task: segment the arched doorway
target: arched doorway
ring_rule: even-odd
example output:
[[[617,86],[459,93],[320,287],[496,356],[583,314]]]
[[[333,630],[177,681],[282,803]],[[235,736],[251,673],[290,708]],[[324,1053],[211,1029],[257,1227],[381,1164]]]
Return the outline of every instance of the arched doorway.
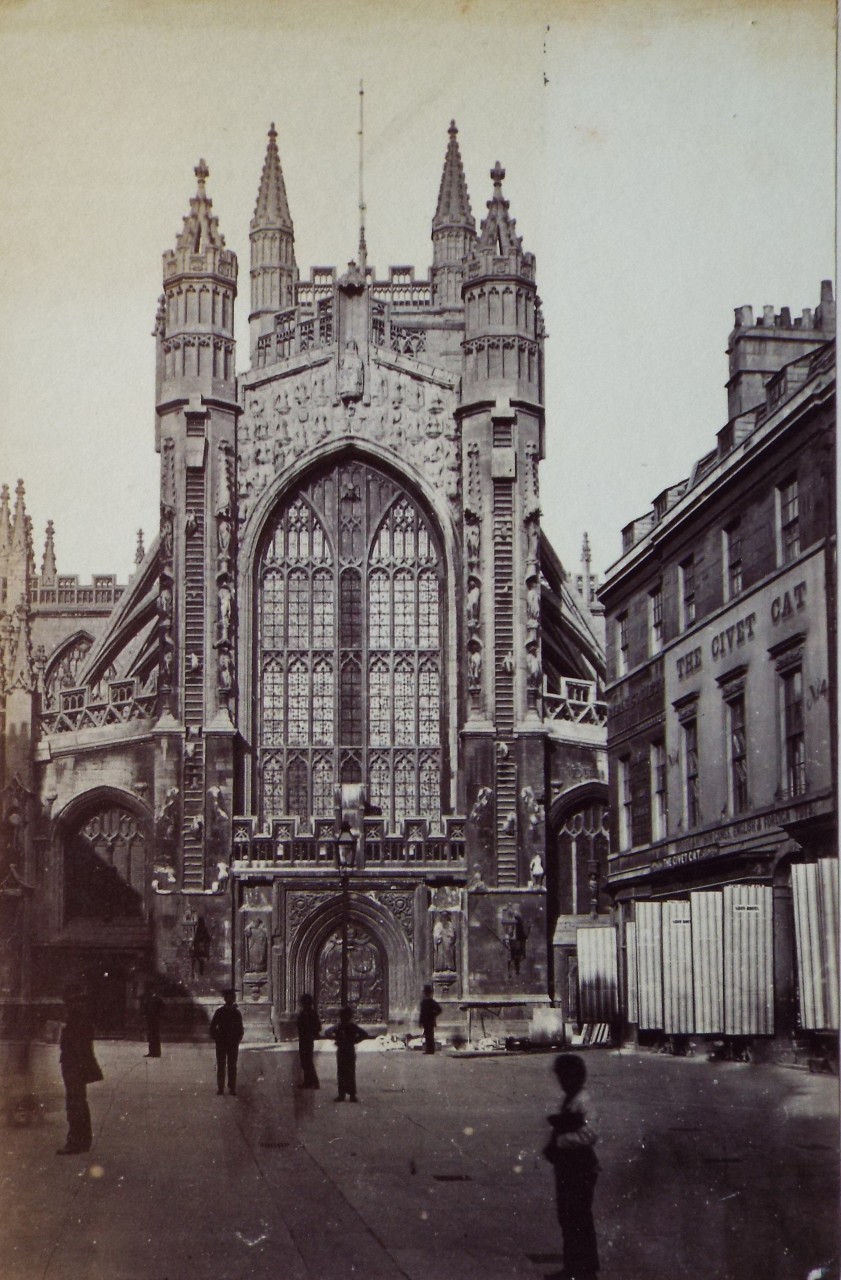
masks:
[[[387,1021],[388,1000],[387,985],[387,960],[384,951],[372,933],[359,923],[349,923],[347,931],[347,984],[348,1002],[354,1010],[356,1019],[367,1024]],[[316,963],[316,1002],[322,1018],[326,1021],[336,1021],[341,1003],[342,929],[340,924],[325,940],[319,951]]]

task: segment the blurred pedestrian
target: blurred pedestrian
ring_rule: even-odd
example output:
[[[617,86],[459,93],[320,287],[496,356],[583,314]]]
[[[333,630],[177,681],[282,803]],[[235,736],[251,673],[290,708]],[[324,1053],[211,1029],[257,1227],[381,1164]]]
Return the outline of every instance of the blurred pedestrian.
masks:
[[[363,1040],[370,1038],[367,1032],[353,1022],[351,1007],[345,1006],[339,1010],[339,1023],[334,1027],[329,1029],[326,1034],[335,1039],[337,1055],[337,1071],[338,1091],[335,1101],[342,1102],[348,1095],[351,1102],[357,1102],[356,1079],[356,1045]]]
[[[433,997],[433,986],[428,984],[423,987],[423,997],[420,1002],[419,1021],[424,1034],[426,1054],[435,1054],[435,1039],[436,1021],[442,1011],[441,1007]]]
[[[86,1091],[88,1084],[102,1080],[103,1076],[94,1053],[93,1042],[94,1030],[93,1021],[85,993],[81,987],[73,986],[65,994],[66,1019],[60,1035],[60,1064],[64,1084],[68,1130],[65,1146],[55,1153],[61,1155],[70,1155],[89,1151],[92,1144],[91,1120]]]
[[[148,1046],[146,1057],[157,1058],[161,1056],[160,1023],[164,1002],[151,982],[146,987],[141,1002],[141,1008],[144,1016]]]
[[[210,1024],[209,1033],[216,1046],[217,1076],[217,1093],[221,1095],[225,1091],[226,1071],[229,1095],[236,1096],[237,1066],[239,1046],[244,1034],[244,1030],[242,1016],[236,1004],[235,991],[227,988],[223,993],[224,1004],[216,1009]]]
[[[300,1010],[297,1020],[297,1025],[299,1048],[299,1058],[303,1076],[301,1088],[318,1089],[320,1086],[314,1063],[314,1042],[321,1034],[321,1023],[315,1008],[313,996],[308,993],[303,993],[300,998]]]
[[[593,1116],[588,1096],[583,1088],[586,1078],[586,1068],[582,1057],[572,1054],[561,1054],[555,1059],[554,1070],[564,1096],[560,1111],[547,1117],[552,1129],[552,1134],[542,1153],[554,1168],[557,1212],[564,1243],[564,1263],[562,1271],[555,1274],[556,1280],[596,1280],[599,1264],[592,1206],[599,1165],[593,1148],[597,1140],[592,1124]]]

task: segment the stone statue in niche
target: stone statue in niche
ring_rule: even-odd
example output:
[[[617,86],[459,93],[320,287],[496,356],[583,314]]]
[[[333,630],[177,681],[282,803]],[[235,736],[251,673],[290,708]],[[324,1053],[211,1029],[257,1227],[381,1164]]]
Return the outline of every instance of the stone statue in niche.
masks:
[[[531,840],[539,839],[539,829],[543,821],[544,813],[542,804],[538,800],[533,786],[525,786],[520,793],[520,797],[525,823],[525,828]]]
[[[224,804],[224,794],[222,788],[218,786],[208,788],[207,795],[209,803],[208,812],[208,834],[213,846],[222,857],[227,851],[230,819]]]
[[[481,687],[482,659],[482,650],[479,641],[472,640],[468,650],[468,687],[471,692],[477,692]]]
[[[528,933],[525,927],[522,917],[517,909],[509,905],[502,909],[500,919],[503,942],[508,953],[508,969],[509,977],[512,972],[519,974],[522,961],[525,957]]]
[[[476,573],[479,569],[480,557],[480,527],[478,515],[468,509],[465,513],[465,550],[468,570],[472,573]]]
[[[218,664],[219,688],[227,693],[234,689],[234,662],[232,654],[226,649],[219,651]]]
[[[244,932],[246,967],[248,972],[260,973],[266,971],[268,955],[268,935],[264,921],[260,918],[251,918],[245,928]]]
[[[156,832],[159,843],[166,845],[175,844],[178,828],[179,806],[180,792],[178,787],[172,787],[167,790],[156,823]]]
[[[338,397],[345,403],[362,398],[364,382],[364,367],[355,341],[351,340],[347,343],[344,351],[339,358],[337,376],[337,389]]]
[[[439,914],[433,927],[433,972],[456,972],[456,929],[450,913],[445,911]]]
[[[481,585],[479,579],[472,574],[468,578],[468,584],[466,606],[466,621],[469,630],[474,631],[478,629],[480,617]]]
[[[469,821],[477,822],[482,813],[488,806],[493,794],[491,787],[483,786],[478,791],[473,805],[470,812]]]
[[[173,558],[174,546],[174,523],[172,511],[168,508],[164,507],[161,512],[160,542],[162,557],[166,562],[171,562]]]
[[[528,631],[536,633],[539,626],[541,613],[541,592],[538,574],[534,573],[529,575],[526,581],[526,614]]]
[[[544,889],[545,871],[544,864],[540,853],[536,852],[530,861],[529,870],[530,882],[530,886],[536,889]]]
[[[526,562],[530,569],[536,572],[539,564],[539,534],[540,530],[539,519],[539,513],[535,513],[528,516],[525,521],[527,541],[526,554]]]
[[[540,688],[542,676],[542,666],[538,652],[537,640],[530,640],[526,646],[526,669],[527,685],[530,690],[536,691]]]
[[[218,607],[219,641],[222,644],[230,642],[232,636],[234,605],[233,593],[227,582],[223,580],[218,587],[217,603]]]
[[[185,521],[185,534],[187,538],[192,538],[195,534],[198,528],[195,510],[190,509],[187,513]]]

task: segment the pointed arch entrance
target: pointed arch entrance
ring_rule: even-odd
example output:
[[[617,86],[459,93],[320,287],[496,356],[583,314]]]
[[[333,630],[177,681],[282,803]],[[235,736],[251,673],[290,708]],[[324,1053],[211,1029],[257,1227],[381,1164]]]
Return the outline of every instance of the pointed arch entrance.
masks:
[[[348,902],[349,980],[349,998],[360,1020],[368,1023],[401,1021],[413,1016],[417,995],[417,987],[412,941],[415,930],[411,895],[384,891],[382,903],[372,893],[360,893],[351,889]],[[337,894],[314,904],[314,909],[306,915],[290,940],[285,997],[287,1014],[295,1013],[302,992],[316,994],[320,1015],[325,1021],[338,1013],[341,967],[342,896]],[[397,918],[387,903],[390,896],[400,898],[401,920]]]

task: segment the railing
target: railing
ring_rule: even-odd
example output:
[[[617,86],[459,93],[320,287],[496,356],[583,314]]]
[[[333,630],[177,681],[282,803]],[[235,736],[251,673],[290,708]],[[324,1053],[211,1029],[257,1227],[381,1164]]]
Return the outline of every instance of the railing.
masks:
[[[271,819],[271,831],[257,832],[255,817],[241,816],[233,820],[233,868],[245,869],[255,867],[266,869],[297,868],[337,871],[339,845],[333,820],[315,818],[312,831],[299,829],[299,820],[293,816]],[[429,832],[427,819],[405,820],[401,834],[387,833],[381,818],[365,818],[356,850],[354,871],[385,868],[390,871],[439,866],[454,870],[465,870],[465,819],[461,817],[445,817],[443,832]]]
[[[90,691],[86,688],[63,690],[59,693],[58,707],[50,707],[42,711],[39,719],[41,734],[45,736],[87,728],[98,728],[108,725],[123,724],[140,719],[151,719],[154,714],[157,694],[153,691],[144,690],[138,691],[134,680],[121,680],[108,683],[108,697],[92,699]]]
[[[597,682],[562,678],[560,682],[560,691],[556,693],[543,692],[544,719],[570,723],[603,726],[607,725],[607,703],[597,697]]]

